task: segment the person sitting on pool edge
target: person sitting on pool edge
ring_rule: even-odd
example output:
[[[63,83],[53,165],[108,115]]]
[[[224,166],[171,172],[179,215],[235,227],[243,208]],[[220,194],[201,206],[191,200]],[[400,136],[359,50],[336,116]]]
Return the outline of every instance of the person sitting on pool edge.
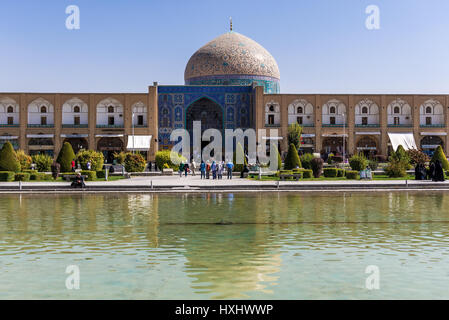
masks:
[[[85,185],[83,176],[78,172],[75,177],[71,185],[71,187],[75,187],[74,188],[78,187],[85,188]]]

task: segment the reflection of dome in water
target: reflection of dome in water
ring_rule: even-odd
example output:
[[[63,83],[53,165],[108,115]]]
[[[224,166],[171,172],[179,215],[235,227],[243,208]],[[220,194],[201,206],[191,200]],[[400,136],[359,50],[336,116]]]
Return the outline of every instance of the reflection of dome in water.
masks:
[[[266,93],[278,93],[280,76],[279,70],[275,60],[268,51],[256,42],[245,36],[235,32],[231,31],[220,36],[209,42],[194,53],[188,62],[185,71],[185,83],[188,85],[251,85],[255,82],[259,85],[263,85]]]

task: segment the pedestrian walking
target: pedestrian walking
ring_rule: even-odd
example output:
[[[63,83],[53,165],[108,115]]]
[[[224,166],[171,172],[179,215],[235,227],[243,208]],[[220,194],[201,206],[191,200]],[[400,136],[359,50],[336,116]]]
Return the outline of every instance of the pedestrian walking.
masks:
[[[209,160],[207,160],[206,165],[206,179],[209,179],[210,175],[211,166],[210,165]]]
[[[184,166],[185,177],[187,177],[188,173],[190,170],[189,168],[189,164],[186,162]]]
[[[212,175],[214,181],[217,177],[217,165],[215,161],[213,161],[211,167]]]
[[[194,159],[192,159],[191,166],[192,177],[193,176],[194,176],[197,174],[195,173],[197,165]]]
[[[179,166],[179,167],[178,171],[179,169],[179,175],[181,179],[182,175],[182,174],[184,170],[184,164],[182,161]]]
[[[203,160],[200,165],[200,169],[201,179],[205,178],[206,176],[206,165]]]
[[[223,161],[221,161],[218,163],[217,176],[218,174],[218,179],[220,180],[222,179],[223,169]]]
[[[227,169],[227,179],[232,179],[232,171],[234,166],[232,162],[230,161],[228,161],[226,165]]]

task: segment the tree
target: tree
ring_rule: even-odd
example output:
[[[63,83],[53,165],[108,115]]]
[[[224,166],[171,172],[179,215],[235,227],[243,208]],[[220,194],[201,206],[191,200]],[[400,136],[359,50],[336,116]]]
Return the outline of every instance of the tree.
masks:
[[[242,145],[239,142],[236,147],[236,149],[233,156],[234,170],[234,171],[239,172],[241,172],[243,169],[244,165],[247,165],[247,162]],[[238,154],[239,158],[243,157],[243,163],[237,164],[237,156]]]
[[[16,153],[18,159],[21,165],[21,170],[23,170],[30,169],[32,161],[32,160],[31,156],[27,155],[23,150],[17,150]]]
[[[321,175],[323,167],[323,163],[324,163],[323,159],[319,158],[315,158],[311,160],[311,165],[313,172],[313,174],[315,178],[319,178]]]
[[[40,172],[46,172],[50,171],[53,160],[49,155],[45,154],[37,154],[32,156],[33,163],[37,164],[36,165],[36,169]]]
[[[284,165],[284,169],[291,170],[289,169],[294,169],[298,167],[300,168],[301,166],[301,162],[296,148],[294,144],[292,142],[289,147],[287,155],[285,161]]]
[[[104,158],[104,157],[103,153],[92,150],[82,150],[77,153],[76,158],[79,163],[80,163],[81,167],[83,170],[87,170],[87,162],[91,161],[91,171],[99,171],[103,170]]]
[[[407,152],[408,155],[410,159],[411,164],[415,166],[418,164],[425,164],[425,163],[430,161],[430,159],[426,154],[421,151],[414,149],[409,149]]]
[[[292,123],[294,124],[290,124],[288,128],[288,141],[289,145],[292,144],[294,145],[297,150],[301,147],[301,136],[303,129],[298,123]]]
[[[70,172],[72,168],[71,163],[75,158],[75,154],[71,145],[69,142],[64,142],[63,146],[60,151],[58,156],[56,162],[60,164],[61,168],[60,166],[62,172]]]
[[[438,146],[434,153],[432,158],[431,161],[432,162],[434,163],[438,159],[441,163],[444,170],[449,170],[449,162],[446,157],[441,146]]]
[[[11,143],[8,140],[3,146],[0,152],[0,169],[1,171],[5,171],[20,172],[21,170],[21,166],[13,147]]]
[[[126,153],[124,162],[125,170],[128,172],[143,172],[145,168],[146,164],[146,160],[143,157],[143,156],[138,153],[135,154],[131,153]]]

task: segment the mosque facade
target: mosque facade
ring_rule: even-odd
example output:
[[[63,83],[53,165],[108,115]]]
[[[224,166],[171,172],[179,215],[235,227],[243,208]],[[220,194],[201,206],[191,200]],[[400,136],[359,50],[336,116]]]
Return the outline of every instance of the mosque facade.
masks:
[[[280,94],[280,73],[276,61],[266,49],[252,39],[231,30],[207,43],[192,55],[185,68],[185,85],[160,85],[155,82],[143,93],[0,93],[0,145],[9,140],[16,149],[22,149],[30,154],[45,153],[56,156],[65,141],[71,143],[75,151],[82,149],[93,149],[102,151],[110,163],[114,151],[137,150],[145,155],[148,160],[153,160],[158,150],[171,148],[175,142],[170,141],[170,135],[173,130],[181,128],[191,131],[193,121],[201,121],[203,131],[210,128],[223,130],[240,128],[267,129],[267,134],[263,137],[259,136],[259,143],[267,143],[268,139],[277,140],[280,151],[284,152],[288,149],[287,140],[288,125],[298,122],[303,128],[301,152],[344,153],[348,155],[360,152],[387,156],[390,146],[388,133],[413,133],[417,146],[430,153],[440,144],[445,151],[449,142],[448,137],[449,119],[448,115],[449,95],[369,95],[337,94]],[[270,129],[277,129],[277,133],[270,134]]]

